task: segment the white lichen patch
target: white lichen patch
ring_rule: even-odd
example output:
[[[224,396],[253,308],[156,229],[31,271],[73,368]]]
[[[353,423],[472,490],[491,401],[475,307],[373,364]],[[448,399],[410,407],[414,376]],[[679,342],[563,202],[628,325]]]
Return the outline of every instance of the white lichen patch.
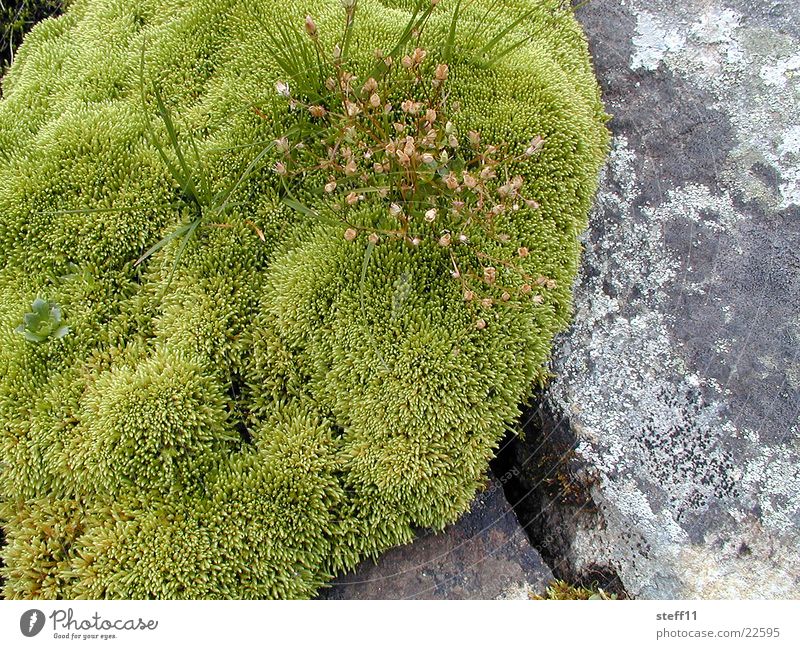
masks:
[[[656,70],[668,52],[673,51],[679,51],[685,43],[685,38],[679,30],[666,29],[655,16],[644,11],[637,15],[636,35],[633,41],[636,48],[631,61],[631,68],[635,70],[641,68],[652,71]]]
[[[773,63],[762,65],[759,75],[766,86],[774,86],[781,89],[785,88],[789,82],[797,78],[800,73],[800,54],[795,54],[791,56],[782,58]]]
[[[737,192],[744,197],[759,199],[766,207],[783,210],[800,204],[800,155],[786,155],[795,146],[797,126],[800,122],[800,57],[797,43],[788,35],[765,30],[750,24],[735,10],[713,4],[698,16],[694,7],[671,4],[667,10],[655,13],[656,4],[633,0],[630,5],[637,15],[636,35],[631,39],[634,49],[630,64],[631,69],[655,70],[659,65],[711,92],[715,98],[714,108],[722,111],[729,117],[738,141],[728,160],[722,174],[731,192]],[[767,186],[751,174],[750,170],[757,162],[770,167],[780,179],[776,188]]]

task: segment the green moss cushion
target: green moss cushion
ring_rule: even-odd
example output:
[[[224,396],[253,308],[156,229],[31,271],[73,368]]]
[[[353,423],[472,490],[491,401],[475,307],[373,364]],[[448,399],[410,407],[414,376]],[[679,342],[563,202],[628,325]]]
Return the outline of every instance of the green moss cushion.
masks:
[[[427,241],[416,247],[399,240],[381,242],[364,265],[366,240],[346,241],[341,229],[287,206],[269,154],[238,189],[231,210],[205,221],[179,258],[177,239],[135,267],[142,253],[187,220],[179,189],[148,134],[146,115],[166,140],[152,93],[142,96],[141,58],[182,133],[192,133],[214,191],[225,191],[265,143],[280,137],[290,120],[289,107],[274,103],[280,74],[268,32],[279,19],[302,30],[304,13],[279,0],[75,0],[65,15],[34,28],[3,83],[0,118],[0,497],[5,543],[5,597],[88,598],[293,598],[313,596],[336,572],[412,538],[417,528],[441,528],[462,514],[485,479],[488,460],[534,384],[544,381],[552,337],[567,325],[582,232],[607,144],[605,120],[581,29],[560,0],[499,0],[463,3],[448,82],[458,131],[479,130],[484,140],[524,148],[537,134],[546,137],[541,153],[516,165],[540,209],[523,209],[506,223],[513,242],[530,250],[525,271],[551,279],[536,299],[485,314],[486,328],[478,329],[441,248]],[[376,49],[390,50],[414,8],[409,0],[360,0],[350,50],[355,68],[367,66]],[[58,305],[70,333],[35,343],[16,331],[37,297]],[[448,32],[455,2],[443,0],[432,14],[421,41],[433,56]],[[529,10],[534,12],[500,40],[497,49],[530,35],[523,46],[488,66],[479,52],[507,22]],[[339,0],[317,0],[313,14],[321,34],[339,33],[343,15]],[[280,106],[266,120],[252,106]]]

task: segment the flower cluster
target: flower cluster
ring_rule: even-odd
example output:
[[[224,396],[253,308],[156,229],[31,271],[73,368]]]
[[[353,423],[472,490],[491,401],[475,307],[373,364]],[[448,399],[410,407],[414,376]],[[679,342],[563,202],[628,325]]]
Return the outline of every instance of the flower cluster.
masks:
[[[554,280],[529,275],[525,270],[529,249],[514,243],[502,229],[519,209],[537,210],[540,206],[526,191],[523,177],[509,172],[515,163],[534,156],[544,147],[545,139],[538,135],[521,151],[513,155],[504,144],[485,143],[478,132],[459,133],[453,119],[460,108],[449,100],[446,87],[450,72],[447,63],[433,62],[425,48],[413,47],[397,61],[376,51],[379,72],[362,82],[346,67],[338,45],[330,56],[322,49],[315,21],[308,15],[304,28],[330,72],[314,100],[293,93],[288,81],[278,81],[276,90],[307,128],[297,130],[302,136],[284,136],[274,143],[280,156],[273,169],[289,188],[293,180],[307,183],[309,178],[320,177],[322,202],[314,208],[328,213],[343,223],[343,237],[352,243],[363,237],[373,246],[394,238],[417,248],[429,239],[447,252],[447,272],[460,282],[464,300],[479,309],[490,309],[500,303],[512,304],[520,298],[543,303],[541,289],[555,288]],[[488,326],[477,314],[475,324],[479,330]]]

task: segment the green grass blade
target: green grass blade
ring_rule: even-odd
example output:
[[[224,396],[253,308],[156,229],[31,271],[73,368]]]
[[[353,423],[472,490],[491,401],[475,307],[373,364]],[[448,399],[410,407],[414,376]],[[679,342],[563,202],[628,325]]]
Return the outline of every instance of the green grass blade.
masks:
[[[179,208],[185,205],[182,203],[168,203],[166,204],[138,206],[134,206],[115,208],[79,208],[67,210],[63,210],[42,212],[38,212],[35,214],[46,215],[88,214],[112,213],[123,212],[130,212],[169,208]]]
[[[220,205],[215,209],[218,214],[224,214],[230,204],[230,200],[238,189],[252,173],[262,159],[275,147],[275,143],[271,142],[252,160],[234,184],[225,192],[224,197]]]
[[[535,10],[530,10],[521,15],[520,17],[510,23],[493,37],[478,53],[479,56],[484,56],[494,48],[500,40],[524,21],[531,17],[534,14]]]
[[[177,157],[180,168],[180,173],[176,178],[193,202],[199,206],[201,205],[201,200],[190,169],[186,161],[178,138],[176,129],[170,113],[163,101],[161,94],[154,82],[153,87],[160,117],[165,125],[170,143]]]
[[[182,236],[190,227],[190,225],[185,225],[177,227],[178,228],[163,238],[146,251],[134,264],[135,268],[177,237]]]
[[[444,56],[445,60],[451,60],[454,49],[458,21],[460,13],[461,1],[463,0],[458,0],[453,13],[444,49]]]
[[[172,265],[169,277],[164,289],[162,292],[162,296],[165,294],[171,284],[174,274],[176,271],[178,264],[184,253],[187,247],[189,242],[200,224],[202,219],[198,218],[187,226],[186,232],[181,242]]]
[[[319,213],[303,203],[293,198],[289,197],[283,197],[282,202],[288,206],[296,211],[308,216],[317,217],[319,216]]]
[[[173,178],[182,188],[186,194],[186,191],[183,187],[184,183],[180,181],[180,173],[161,145],[151,121],[150,116],[147,110],[147,102],[144,84],[146,40],[143,40],[140,64],[140,88],[143,114],[145,118],[145,123],[151,144],[155,147],[159,155]]]
[[[532,36],[527,36],[520,39],[504,50],[486,61],[489,65],[493,65],[510,54],[524,45],[532,39]]]
[[[202,198],[204,205],[210,205],[212,202],[212,192],[210,183],[207,175],[194,137],[190,130],[188,133],[189,140],[193,153],[196,167],[199,171],[201,184],[201,189],[203,193]]]

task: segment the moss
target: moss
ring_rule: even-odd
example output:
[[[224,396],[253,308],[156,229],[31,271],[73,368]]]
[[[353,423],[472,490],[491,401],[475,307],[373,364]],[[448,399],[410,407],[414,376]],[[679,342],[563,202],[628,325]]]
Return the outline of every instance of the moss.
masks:
[[[543,595],[535,595],[530,598],[537,600],[617,600],[617,595],[608,593],[596,586],[588,587],[572,585],[562,580],[556,580],[551,582]]]
[[[335,573],[411,538],[418,527],[441,529],[467,510],[497,445],[536,383],[544,382],[552,337],[567,325],[582,232],[607,144],[604,115],[581,29],[559,0],[499,0],[493,19],[533,12],[499,43],[530,39],[499,62],[487,64],[478,49],[492,38],[481,7],[465,4],[450,63],[452,99],[462,105],[454,119],[458,132],[479,131],[485,140],[523,148],[538,134],[547,138],[539,157],[508,170],[523,174],[540,208],[521,211],[509,225],[515,246],[526,247],[525,272],[552,279],[541,299],[494,311],[479,330],[435,240],[415,247],[399,240],[381,242],[364,265],[366,241],[345,241],[341,228],[286,206],[270,154],[246,176],[227,211],[206,215],[175,264],[180,241],[175,239],[135,266],[144,251],[191,218],[185,195],[154,146],[145,113],[164,143],[168,137],[154,94],[139,76],[143,49],[147,79],[156,83],[183,142],[193,139],[212,193],[225,192],[261,149],[256,144],[280,139],[293,114],[274,89],[282,74],[265,24],[283,19],[302,28],[303,14],[277,0],[238,1],[75,0],[62,17],[42,23],[29,34],[5,80],[0,109],[0,349],[0,508],[5,536],[4,594],[8,597],[310,597]],[[414,7],[408,0],[361,0],[351,39],[352,66],[359,71],[372,64],[375,48],[389,51]],[[59,306],[68,334],[34,343],[15,331],[37,297]],[[433,13],[421,41],[434,57],[449,28],[454,3],[443,0]],[[343,13],[338,0],[322,0],[313,8],[320,35],[338,33]],[[311,175],[300,191],[312,204],[320,189]]]

